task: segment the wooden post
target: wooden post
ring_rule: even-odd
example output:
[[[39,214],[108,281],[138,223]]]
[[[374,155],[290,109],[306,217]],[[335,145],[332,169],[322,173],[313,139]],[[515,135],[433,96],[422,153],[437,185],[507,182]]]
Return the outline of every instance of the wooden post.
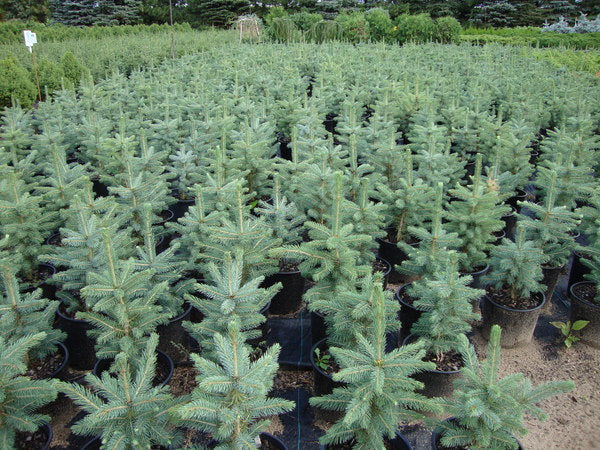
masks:
[[[42,99],[40,85],[37,67],[35,55],[32,47],[31,46],[30,50],[34,71],[36,82],[38,93],[38,98],[41,103]]]

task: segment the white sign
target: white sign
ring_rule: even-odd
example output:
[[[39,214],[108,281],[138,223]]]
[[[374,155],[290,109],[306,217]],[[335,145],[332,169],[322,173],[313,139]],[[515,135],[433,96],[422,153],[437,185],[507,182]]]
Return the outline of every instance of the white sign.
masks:
[[[23,33],[24,33],[25,45],[28,47],[30,52],[32,52],[32,49],[33,45],[37,43],[37,38],[36,33],[34,33],[29,30],[24,30]]]

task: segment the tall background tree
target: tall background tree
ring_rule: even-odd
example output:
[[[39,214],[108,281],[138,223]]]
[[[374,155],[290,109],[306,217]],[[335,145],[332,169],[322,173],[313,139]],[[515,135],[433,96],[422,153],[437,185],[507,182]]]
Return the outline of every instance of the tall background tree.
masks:
[[[135,24],[141,22],[140,11],[141,13],[142,0],[50,0],[51,18],[57,22],[67,25],[78,26],[103,25],[120,25]]]
[[[251,5],[248,0],[189,0],[188,3],[190,22],[194,25],[201,26],[213,26],[221,28],[225,28],[232,24],[238,16],[248,13]]]
[[[4,21],[5,20],[17,19],[24,20],[32,20],[40,22],[45,22],[49,16],[49,11],[48,0],[0,0],[0,20]]]

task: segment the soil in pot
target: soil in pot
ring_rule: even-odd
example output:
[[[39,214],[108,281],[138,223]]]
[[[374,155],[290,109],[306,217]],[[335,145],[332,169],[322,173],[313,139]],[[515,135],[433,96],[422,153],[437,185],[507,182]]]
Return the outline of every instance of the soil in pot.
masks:
[[[600,348],[600,303],[596,303],[597,287],[591,282],[580,282],[573,285],[570,289],[570,296],[571,300],[570,311],[570,321],[573,323],[578,320],[588,320],[589,322],[584,328],[576,332],[576,336],[580,338],[582,342],[596,348]]]
[[[17,432],[15,440],[15,448],[18,450],[45,450],[49,449],[52,438],[52,430],[49,424],[44,424],[34,432]]]
[[[507,289],[499,289],[489,288],[481,303],[482,313],[482,325],[481,332],[485,339],[489,339],[489,333],[492,325],[497,324],[503,329],[500,342],[502,348],[513,348],[527,345],[531,342],[538,318],[545,302],[545,297],[543,293],[537,293],[528,298],[511,299]]]
[[[403,339],[408,336],[413,325],[421,316],[422,312],[413,306],[413,304],[417,299],[411,296],[406,292],[411,283],[403,284],[396,292],[395,295],[396,300],[400,302],[400,310],[398,314],[398,318],[401,323],[400,338]]]
[[[380,257],[376,257],[372,264],[372,273],[374,274],[378,272],[382,273],[383,277],[383,289],[386,290],[389,276],[392,270],[392,268],[388,261]]]
[[[458,352],[453,351],[438,355],[429,353],[425,356],[424,361],[432,362],[436,364],[436,370],[420,372],[411,376],[412,378],[423,383],[425,387],[418,392],[429,398],[438,397],[451,397],[454,387],[453,383],[460,375],[460,368],[464,365],[462,357]],[[417,336],[410,334],[403,342],[404,345],[417,341]]]
[[[396,431],[396,435],[394,439],[390,440],[384,439],[384,445],[386,450],[412,450],[412,447],[408,441],[405,436]],[[320,449],[329,450],[353,450],[355,447],[355,441],[351,441],[346,443],[333,445],[321,446],[320,445]]]
[[[335,361],[330,353],[328,345],[325,339],[322,339],[311,348],[310,359],[313,368],[314,384],[314,396],[320,396],[330,394],[335,387],[341,387],[345,385],[345,383],[336,381],[333,380],[332,375],[340,370],[339,366]],[[315,352],[318,349],[322,358],[328,355],[329,359],[325,368],[318,365],[317,360],[317,356]]]
[[[441,441],[442,435],[436,432],[435,431],[432,435],[432,437],[431,446],[432,450],[469,450],[469,448],[468,447],[460,446],[446,447],[441,445]],[[522,446],[519,441],[519,446],[517,450],[523,450]]]
[[[190,340],[187,330],[183,326],[183,321],[188,320],[192,310],[192,304],[187,303],[183,305],[183,312],[164,325],[160,325],[156,328],[159,335],[159,341],[158,348],[172,357],[173,361],[177,363],[188,360],[189,356],[190,346],[189,348]]]
[[[57,351],[41,359],[30,361],[25,376],[29,377],[36,380],[55,378],[62,379],[68,363],[68,351],[64,344],[60,343],[57,346]]]
[[[173,216],[171,220],[172,221],[176,222],[179,218],[183,217],[190,207],[192,205],[195,203],[195,199],[190,197],[186,198],[187,199],[182,199],[178,192],[173,192],[172,196],[178,201],[171,205],[169,209],[173,212]]]
[[[476,289],[481,289],[485,287],[485,285],[483,281],[483,277],[488,273],[489,269],[489,265],[484,266],[486,267],[482,267],[476,268],[471,272],[461,271],[460,276],[469,275],[472,277],[472,281],[469,283],[469,287]]]
[[[22,291],[29,293],[39,288],[42,290],[42,297],[51,300],[56,300],[56,286],[48,282],[56,272],[56,268],[52,264],[41,263],[33,273],[33,278]]]
[[[269,311],[270,314],[281,315],[291,314],[299,310],[302,305],[302,297],[304,292],[305,280],[298,268],[298,264],[286,261],[280,261],[279,272],[266,277],[261,286],[266,288],[272,286],[279,281],[282,285],[282,289],[271,299],[271,305]]]
[[[86,443],[81,449],[82,450],[100,450],[102,445],[101,439],[100,437],[96,437]],[[157,445],[153,445],[150,450],[168,450],[171,448]]]
[[[283,442],[272,434],[262,432],[259,436],[260,444],[259,449],[264,450],[287,450],[287,448]]]
[[[96,360],[95,353],[95,339],[90,338],[86,333],[93,328],[91,324],[83,320],[76,319],[73,314],[69,314],[61,303],[57,310],[58,322],[59,328],[67,334],[64,343],[69,352],[69,366],[77,370],[91,370],[94,366]]]
[[[155,375],[153,381],[153,386],[159,387],[167,385],[171,379],[174,371],[174,364],[172,359],[168,355],[157,349],[157,360],[155,368]],[[109,369],[114,360],[112,359],[103,359],[97,361],[92,372],[96,377],[101,377],[103,373]]]

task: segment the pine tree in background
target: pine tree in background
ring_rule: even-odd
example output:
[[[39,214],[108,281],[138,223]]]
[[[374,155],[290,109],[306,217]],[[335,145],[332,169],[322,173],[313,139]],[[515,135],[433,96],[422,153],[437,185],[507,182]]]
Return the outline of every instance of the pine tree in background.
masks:
[[[384,448],[384,438],[393,438],[400,420],[422,418],[416,411],[433,411],[437,409],[433,402],[414,391],[423,387],[421,383],[409,377],[414,373],[435,368],[433,364],[421,361],[425,353],[420,343],[405,345],[386,353],[386,309],[383,295],[374,295],[370,313],[372,324],[370,333],[366,337],[357,333],[355,337],[358,344],[354,349],[331,347],[330,352],[342,369],[333,375],[334,380],[345,382],[347,386],[334,389],[332,394],[311,398],[310,402],[312,406],[344,413],[344,417],[334,424],[320,440],[321,445],[346,443],[355,440],[356,448],[367,449]]]
[[[212,347],[214,333],[225,333],[230,322],[235,319],[238,324],[238,334],[245,340],[258,338],[262,334],[256,328],[267,320],[261,311],[281,288],[281,283],[277,283],[268,288],[259,288],[265,277],[258,277],[247,281],[243,281],[244,255],[240,252],[233,256],[226,252],[223,262],[219,264],[208,263],[206,275],[212,283],[196,284],[195,289],[204,295],[202,299],[190,294],[185,296],[186,300],[202,312],[205,317],[201,323],[193,323],[185,322],[186,327],[194,338],[200,343],[204,350],[213,353],[217,350]]]
[[[70,26],[87,26],[94,25],[96,21],[97,12],[96,8],[97,2],[94,0],[50,0],[51,18],[55,21]]]
[[[417,247],[413,247],[405,242],[399,242],[398,246],[403,249],[408,256],[407,260],[403,261],[401,265],[395,268],[405,274],[412,276],[427,278],[448,265],[450,261],[451,250],[459,248],[462,242],[456,232],[447,232],[442,225],[442,219],[445,214],[442,204],[443,194],[443,187],[440,182],[437,187],[433,218],[429,231],[422,227],[408,227],[409,232],[419,243]]]
[[[56,345],[64,339],[65,335],[58,329],[53,329],[53,323],[58,305],[58,301],[51,301],[42,297],[41,288],[29,293],[21,293],[19,283],[15,275],[15,271],[8,260],[0,260],[0,320],[4,324],[0,329],[0,336],[7,341],[23,338],[34,334],[45,333],[45,338],[27,352],[25,359],[26,363],[40,359],[56,351]]]
[[[411,328],[411,332],[419,338],[428,354],[435,357],[434,361],[441,364],[444,355],[451,352],[460,353],[461,343],[459,336],[468,333],[471,329],[470,321],[479,319],[480,315],[473,312],[472,302],[480,299],[486,291],[469,287],[472,278],[468,276],[460,276],[458,270],[458,257],[454,252],[450,259],[450,264],[429,278],[414,282],[408,290],[409,295],[417,299],[413,304],[415,308],[423,312],[418,320]]]
[[[179,447],[182,443],[182,433],[177,428],[177,421],[170,417],[172,410],[182,402],[174,399],[170,394],[167,386],[153,387],[156,368],[156,348],[159,335],[153,334],[146,338],[146,342],[141,351],[133,359],[122,353],[116,356],[116,368],[114,377],[106,372],[100,378],[88,373],[85,378],[91,390],[79,384],[55,381],[54,385],[69,397],[87,414],[70,428],[76,434],[90,436],[100,436],[105,447],[129,449],[140,448],[150,448],[155,445]]]
[[[219,448],[235,449],[248,448],[255,448],[258,435],[268,427],[270,421],[266,417],[289,411],[294,408],[294,403],[283,399],[266,397],[273,386],[273,379],[278,367],[277,360],[280,350],[279,344],[272,345],[260,358],[253,362],[250,358],[250,347],[244,344],[243,336],[240,332],[239,324],[234,321],[228,324],[226,335],[218,333],[214,334],[212,346],[216,354],[214,360],[205,359],[193,353],[192,358],[198,372],[197,385],[191,395],[191,400],[175,409],[179,422],[187,427],[209,433],[218,443]]]
[[[458,248],[461,253],[461,267],[467,272],[473,272],[486,266],[489,252],[493,248],[496,238],[493,234],[503,229],[504,223],[500,218],[510,211],[509,207],[502,204],[497,191],[482,181],[481,173],[482,155],[478,154],[476,158],[475,171],[469,186],[458,186],[448,192],[456,199],[449,204],[447,216],[448,220],[447,229],[451,232],[456,232],[462,241],[462,247]]]
[[[45,23],[47,20],[50,12],[49,9],[48,0],[0,0],[0,20],[4,21],[11,20],[15,20],[32,21]]]
[[[207,26],[213,26],[221,28],[225,28],[230,25],[237,17],[248,12],[251,7],[247,0],[189,0],[188,4],[189,11],[192,21]]]
[[[446,447],[491,448],[502,450],[515,449],[519,447],[516,436],[526,434],[528,430],[523,426],[524,414],[543,420],[549,416],[536,405],[546,398],[573,390],[575,386],[572,381],[555,381],[538,386],[534,388],[530,380],[520,373],[510,375],[499,379],[500,357],[500,338],[501,330],[498,325],[494,325],[491,330],[485,361],[479,362],[474,348],[464,335],[460,335],[463,351],[465,365],[461,371],[462,376],[456,380],[453,398],[441,400],[445,415],[453,417],[453,420],[433,420],[429,421],[441,432],[441,444]]]
[[[0,447],[4,449],[16,448],[16,433],[20,431],[29,432],[35,432],[39,426],[50,421],[50,417],[36,412],[39,408],[52,401],[57,397],[57,391],[49,380],[33,380],[28,377],[21,376],[28,368],[24,361],[27,354],[31,349],[39,345],[45,339],[45,333],[39,333],[12,340],[6,340],[0,335],[0,408],[2,415],[0,430]]]

